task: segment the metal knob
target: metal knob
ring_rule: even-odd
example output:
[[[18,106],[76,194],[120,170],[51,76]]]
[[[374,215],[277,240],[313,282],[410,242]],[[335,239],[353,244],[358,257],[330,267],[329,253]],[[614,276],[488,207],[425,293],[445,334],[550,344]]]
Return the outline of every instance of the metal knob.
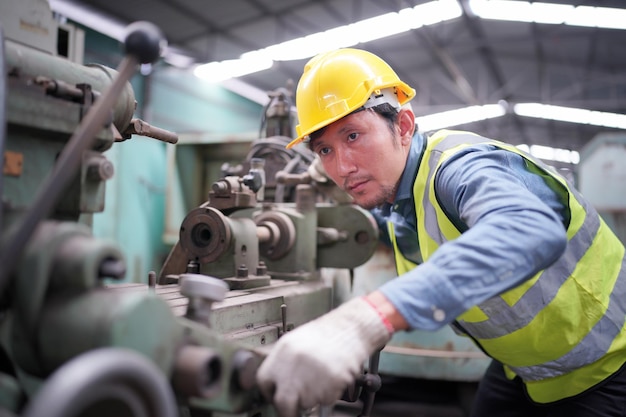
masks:
[[[186,317],[192,320],[204,323],[208,325],[212,304],[214,302],[223,300],[229,288],[227,284],[220,279],[201,274],[186,273],[180,275],[180,293],[189,298],[189,303],[187,308]]]
[[[126,54],[135,56],[138,61],[143,64],[156,62],[163,53],[167,46],[167,42],[159,28],[150,22],[144,21],[139,21],[131,24],[126,29],[127,33],[124,44]]]

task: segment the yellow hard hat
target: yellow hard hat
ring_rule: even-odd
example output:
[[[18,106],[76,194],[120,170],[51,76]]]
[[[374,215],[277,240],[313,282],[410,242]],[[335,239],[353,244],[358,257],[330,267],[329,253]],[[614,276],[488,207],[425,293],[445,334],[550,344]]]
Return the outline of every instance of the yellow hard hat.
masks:
[[[415,96],[415,90],[401,80],[390,66],[378,56],[363,50],[348,48],[344,48],[320,54],[314,57],[305,65],[303,74],[298,84],[296,92],[296,106],[299,123],[296,127],[297,137],[285,147],[289,148],[303,141],[307,136],[358,109],[364,105],[373,94],[381,94],[382,89],[392,89],[400,106],[405,104]]]

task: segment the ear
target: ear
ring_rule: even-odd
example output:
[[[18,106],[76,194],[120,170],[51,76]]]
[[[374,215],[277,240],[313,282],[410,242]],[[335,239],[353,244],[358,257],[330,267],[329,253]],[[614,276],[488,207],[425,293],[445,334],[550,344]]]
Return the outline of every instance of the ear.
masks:
[[[400,134],[401,140],[403,144],[409,144],[411,141],[414,133],[415,127],[415,117],[411,109],[400,109],[398,116],[398,122],[400,129]]]

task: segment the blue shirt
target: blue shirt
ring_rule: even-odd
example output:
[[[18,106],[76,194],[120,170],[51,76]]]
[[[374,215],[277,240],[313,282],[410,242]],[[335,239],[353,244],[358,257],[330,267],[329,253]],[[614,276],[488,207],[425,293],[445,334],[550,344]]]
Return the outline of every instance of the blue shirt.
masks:
[[[569,219],[566,202],[541,176],[527,170],[525,159],[514,153],[489,145],[479,145],[467,148],[446,161],[440,168],[435,180],[435,190],[441,206],[451,220],[463,233],[459,238],[442,245],[426,262],[421,263],[417,234],[413,185],[426,143],[426,138],[420,134],[415,134],[394,203],[372,210],[381,230],[381,240],[390,244],[386,221],[392,220],[399,248],[407,258],[419,264],[416,268],[382,285],[379,289],[402,314],[411,328],[433,330],[451,322],[469,308],[518,285],[555,261],[564,250],[566,223]]]

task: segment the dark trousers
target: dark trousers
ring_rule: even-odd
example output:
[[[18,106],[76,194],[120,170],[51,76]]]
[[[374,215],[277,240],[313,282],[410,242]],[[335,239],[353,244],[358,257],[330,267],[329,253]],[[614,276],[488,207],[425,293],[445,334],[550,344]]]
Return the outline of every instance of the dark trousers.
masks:
[[[610,378],[597,386],[574,397],[548,404],[536,404],[529,399],[519,378],[512,380],[507,379],[500,363],[493,361],[487,370],[484,377],[481,381],[474,402],[471,417],[615,417],[626,417],[626,365]]]

